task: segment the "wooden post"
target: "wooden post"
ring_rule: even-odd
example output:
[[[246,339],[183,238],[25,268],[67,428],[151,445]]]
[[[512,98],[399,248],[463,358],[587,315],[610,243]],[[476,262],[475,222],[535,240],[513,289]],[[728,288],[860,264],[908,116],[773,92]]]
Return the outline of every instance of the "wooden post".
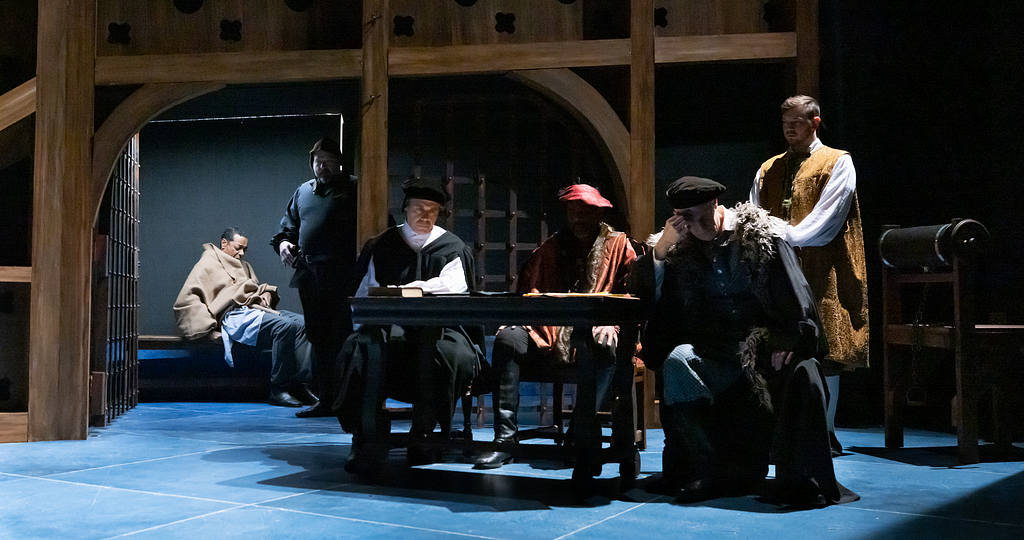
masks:
[[[28,437],[30,441],[86,438],[88,417],[90,308],[91,236],[95,209],[91,207],[91,148],[94,118],[95,0],[38,0],[37,69],[32,248],[33,267],[30,306]]]
[[[629,209],[630,234],[635,238],[643,238],[654,231],[653,213],[649,210],[654,206],[654,154],[655,133],[654,118],[654,69],[655,63],[654,50],[654,0],[632,0],[631,7],[630,45],[631,49],[630,76],[630,174],[626,190]]]
[[[958,456],[961,464],[973,464],[980,462],[980,455],[978,439],[977,396],[977,387],[978,355],[975,346],[975,327],[977,323],[977,311],[974,266],[971,262],[966,262],[957,257],[953,261],[953,300],[954,310],[953,333],[955,369],[956,398],[958,406],[952,413],[952,419],[957,428],[958,438]]]
[[[368,240],[385,229],[387,223],[388,197],[388,171],[387,166],[388,132],[387,128],[388,110],[388,81],[389,13],[388,0],[367,0],[363,5],[363,63],[361,123],[361,169],[359,174],[358,197],[359,203],[357,237],[357,250]]]
[[[896,271],[883,266],[882,276],[883,300],[883,332],[884,422],[884,440],[886,448],[902,448],[904,444],[904,425],[903,421],[906,386],[904,372],[904,364],[899,359],[895,344],[890,342],[888,331],[890,325],[902,324],[901,308],[902,309],[901,286],[895,276]]]
[[[795,27],[797,38],[796,81],[796,90],[798,94],[818,97],[819,87],[819,57],[818,0],[796,0]]]

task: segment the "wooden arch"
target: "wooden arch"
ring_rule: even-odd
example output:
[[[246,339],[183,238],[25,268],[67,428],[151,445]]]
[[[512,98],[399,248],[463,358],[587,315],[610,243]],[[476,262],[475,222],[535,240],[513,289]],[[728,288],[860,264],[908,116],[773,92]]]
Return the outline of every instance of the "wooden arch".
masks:
[[[611,174],[617,199],[625,203],[620,209],[628,223],[630,219],[630,134],[621,120],[603,96],[591,85],[568,68],[521,70],[509,72],[508,76],[547,97],[577,120],[594,139]],[[178,104],[225,87],[224,83],[193,82],[189,83],[149,83],[138,89],[116,108],[95,133],[93,149],[91,187],[91,207],[97,215],[108,180],[118,155],[125,147],[128,140],[153,118]]]
[[[628,186],[630,178],[630,134],[621,120],[603,96],[590,84],[567,68],[523,70],[508,72],[509,77],[546,96],[580,122],[595,141],[612,175],[616,198],[625,203],[620,209],[625,219],[630,222],[630,190]]]
[[[181,103],[210,92],[220,90],[227,85],[220,83],[155,83],[142,86],[121,103],[97,130],[94,137],[91,185],[91,206],[95,220],[110,176],[118,156],[125,148],[130,138],[140,131],[145,124],[163,112]]]

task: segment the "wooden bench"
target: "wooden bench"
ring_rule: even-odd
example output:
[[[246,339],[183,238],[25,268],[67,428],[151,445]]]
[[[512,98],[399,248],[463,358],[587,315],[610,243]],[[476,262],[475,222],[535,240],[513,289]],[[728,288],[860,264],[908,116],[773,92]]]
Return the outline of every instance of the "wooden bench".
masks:
[[[252,347],[235,344],[232,355],[235,361],[235,367],[228,366],[224,359],[223,344],[220,340],[203,339],[189,340],[173,335],[140,335],[138,339],[139,359],[139,385],[140,401],[266,401],[270,388],[269,377],[271,360],[269,350],[259,351]]]

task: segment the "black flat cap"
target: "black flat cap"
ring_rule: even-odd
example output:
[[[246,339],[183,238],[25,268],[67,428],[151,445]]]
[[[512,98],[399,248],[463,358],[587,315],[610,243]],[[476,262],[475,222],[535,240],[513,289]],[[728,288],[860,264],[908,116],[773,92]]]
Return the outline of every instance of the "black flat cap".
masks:
[[[340,159],[342,155],[342,153],[339,142],[328,136],[323,138],[316,142],[312,149],[310,151],[310,167],[312,167],[313,161],[313,155],[317,152],[323,152],[335,155]]]
[[[438,203],[442,206],[447,206],[448,196],[446,186],[437,180],[432,180],[424,178],[411,178],[404,183],[402,187],[406,200],[414,198],[433,201]]]
[[[692,176],[684,176],[671,183],[667,189],[666,194],[673,208],[680,209],[689,208],[718,198],[727,189],[721,184],[709,179]]]

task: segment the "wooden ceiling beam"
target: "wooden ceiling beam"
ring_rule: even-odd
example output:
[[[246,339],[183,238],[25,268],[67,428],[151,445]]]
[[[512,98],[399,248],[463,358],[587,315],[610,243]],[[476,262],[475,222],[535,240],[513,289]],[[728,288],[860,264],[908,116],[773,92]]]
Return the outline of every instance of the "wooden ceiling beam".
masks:
[[[355,79],[363,76],[363,52],[359,49],[340,50],[129,56],[108,56],[96,58],[96,85],[215,81],[230,84]],[[507,72],[516,70],[630,65],[630,39],[518,44],[474,45],[437,47],[395,47],[388,50],[388,75],[396,77],[458,75]],[[796,57],[796,33],[758,33],[705,36],[665,37],[655,38],[655,64],[791,59]]]
[[[396,47],[389,51],[389,75],[398,77],[405,76],[428,76],[491,73],[501,73],[518,70],[625,65],[630,64],[629,39],[613,40],[591,40],[568,42],[555,42],[520,44],[498,44],[431,47]]]
[[[0,266],[0,283],[9,283],[14,282],[27,283],[31,283],[32,267],[16,266]]]
[[[102,56],[96,58],[96,85],[108,85],[192,82],[257,83],[354,79],[362,76],[362,51],[357,49],[331,50],[271,52],[119,56]]]
[[[655,37],[655,64],[667,64],[736,61],[763,61],[791,59],[797,57],[797,37],[794,32],[779,33],[734,34],[718,35],[671,37]]]

